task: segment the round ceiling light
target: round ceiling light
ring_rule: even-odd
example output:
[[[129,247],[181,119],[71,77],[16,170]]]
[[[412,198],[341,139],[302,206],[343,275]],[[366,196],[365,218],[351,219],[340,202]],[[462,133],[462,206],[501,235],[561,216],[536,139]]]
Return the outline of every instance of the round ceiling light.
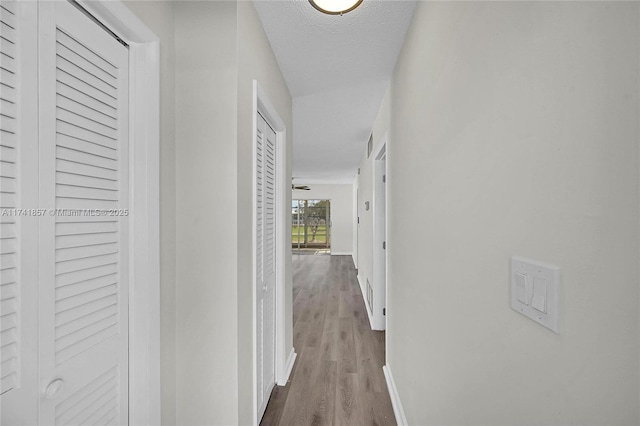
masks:
[[[323,13],[333,15],[341,15],[349,12],[357,8],[361,4],[363,0],[308,0],[314,8]]]

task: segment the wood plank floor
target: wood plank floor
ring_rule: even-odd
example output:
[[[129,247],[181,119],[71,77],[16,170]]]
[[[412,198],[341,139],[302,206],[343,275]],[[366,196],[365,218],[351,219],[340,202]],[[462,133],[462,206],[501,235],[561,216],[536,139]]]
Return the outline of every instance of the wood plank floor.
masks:
[[[379,426],[396,424],[382,369],[384,362],[384,333],[371,330],[351,256],[327,256],[293,255],[293,343],[298,356],[288,384],[283,387],[275,386],[261,424],[265,426],[274,425],[374,425]]]

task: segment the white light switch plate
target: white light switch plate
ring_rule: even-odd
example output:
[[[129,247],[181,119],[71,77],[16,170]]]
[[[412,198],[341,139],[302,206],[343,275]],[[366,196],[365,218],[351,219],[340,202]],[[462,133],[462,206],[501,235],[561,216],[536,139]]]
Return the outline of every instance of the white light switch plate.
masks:
[[[512,309],[559,334],[559,297],[560,269],[556,266],[520,257],[512,256],[511,261],[510,281],[511,285],[511,305]]]

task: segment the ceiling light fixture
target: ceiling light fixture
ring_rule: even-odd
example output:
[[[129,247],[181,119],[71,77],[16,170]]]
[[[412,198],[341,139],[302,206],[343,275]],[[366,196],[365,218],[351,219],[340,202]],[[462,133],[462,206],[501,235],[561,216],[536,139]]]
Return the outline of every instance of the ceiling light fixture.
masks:
[[[317,10],[323,13],[333,15],[342,15],[351,11],[357,8],[361,4],[363,0],[309,0],[312,6]]]

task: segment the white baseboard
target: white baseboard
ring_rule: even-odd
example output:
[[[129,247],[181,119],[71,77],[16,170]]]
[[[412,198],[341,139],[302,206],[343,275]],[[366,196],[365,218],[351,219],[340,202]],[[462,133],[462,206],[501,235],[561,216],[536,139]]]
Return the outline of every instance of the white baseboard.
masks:
[[[284,381],[282,382],[277,383],[279,387],[280,386],[285,386],[287,383],[290,377],[291,372],[295,363],[295,361],[297,357],[297,353],[295,352],[295,348],[292,348],[286,364],[286,370],[285,368],[286,373],[284,377]]]
[[[352,256],[352,253],[350,252],[341,252],[331,251],[331,255],[342,256]]]
[[[362,296],[363,294],[363,300],[364,298],[365,292],[364,283],[363,283],[359,274],[356,275],[361,290]]]
[[[392,374],[390,369],[387,365],[383,366],[383,370],[385,378],[395,416],[396,422],[398,426],[407,426],[408,424],[400,399]]]

